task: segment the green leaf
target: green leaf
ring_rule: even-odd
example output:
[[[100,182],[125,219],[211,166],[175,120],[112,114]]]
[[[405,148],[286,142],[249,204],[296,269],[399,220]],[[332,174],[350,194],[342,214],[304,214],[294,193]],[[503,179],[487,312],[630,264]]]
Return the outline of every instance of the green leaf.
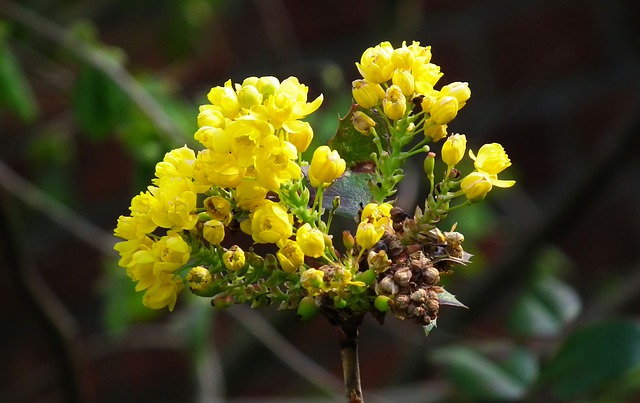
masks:
[[[535,279],[534,284],[522,295],[516,303],[507,320],[507,324],[511,332],[515,335],[522,336],[547,337],[557,335],[565,326],[576,318],[581,309],[581,302],[576,292],[570,287],[550,275]]]
[[[337,150],[340,155],[347,163],[347,167],[354,167],[372,163],[371,153],[379,151],[373,141],[374,136],[370,135],[364,135],[356,130],[351,121],[354,111],[360,111],[366,114],[376,122],[375,128],[382,142],[382,148],[387,150],[388,144],[389,134],[386,121],[375,109],[364,109],[354,104],[349,112],[344,118],[340,118],[336,134],[329,140],[328,144],[332,149]]]
[[[500,344],[488,346],[487,355],[470,348],[462,346],[447,347],[440,350],[433,355],[433,360],[443,367],[445,376],[448,380],[461,395],[469,399],[480,400],[513,400],[522,398],[538,374],[538,365],[534,356],[524,348]],[[491,359],[490,355],[500,358]]]
[[[437,318],[433,320],[427,325],[423,326],[423,329],[425,333],[425,337],[428,337],[430,333],[433,329],[437,327]]]
[[[15,113],[23,122],[30,122],[34,120],[38,113],[38,105],[31,87],[8,44],[4,41],[0,41],[0,105],[5,105]]]
[[[323,198],[323,207],[330,210],[335,196],[340,196],[340,205],[336,212],[336,214],[346,217],[355,217],[362,206],[366,205],[372,200],[372,196],[369,190],[369,182],[373,177],[372,173],[364,172],[355,172],[347,169],[344,174],[333,183],[330,187],[326,189]]]
[[[552,393],[559,399],[566,399],[585,394],[602,385],[607,381],[613,380],[640,366],[640,325],[634,322],[623,320],[611,320],[594,324],[573,332],[563,344],[553,359],[545,369],[541,378],[543,384],[550,386]]]
[[[110,134],[123,119],[123,115],[128,103],[127,99],[117,86],[103,73],[91,67],[85,67],[79,74],[75,83],[72,99],[72,105],[77,122],[84,133],[93,140],[103,140]]]
[[[443,305],[447,305],[465,308],[469,308],[463,304],[459,301],[457,299],[454,295],[450,293],[443,288],[442,287],[442,292],[438,293],[438,299],[440,304]]]

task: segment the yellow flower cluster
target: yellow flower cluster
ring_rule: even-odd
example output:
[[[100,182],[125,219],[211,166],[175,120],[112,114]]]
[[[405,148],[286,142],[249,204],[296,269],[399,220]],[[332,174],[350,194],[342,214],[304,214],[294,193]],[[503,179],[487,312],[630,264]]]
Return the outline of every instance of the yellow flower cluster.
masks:
[[[446,135],[447,124],[456,117],[458,111],[465,105],[471,94],[468,84],[464,82],[454,82],[444,86],[438,91],[434,87],[443,75],[439,66],[431,62],[431,48],[414,41],[410,46],[404,42],[400,48],[395,48],[387,41],[366,50],[356,65],[363,78],[353,81],[352,94],[357,104],[366,109],[382,106],[382,111],[391,120],[399,120],[411,112],[415,103],[419,103],[427,117],[424,126],[426,135],[436,142]]]
[[[114,235],[125,240],[114,246],[121,256],[120,263],[132,280],[137,282],[136,291],[146,290],[142,301],[150,308],[174,308],[177,293],[183,288],[183,280],[176,272],[190,260],[191,248],[180,233],[195,232],[211,245],[220,245],[225,236],[225,228],[231,221],[236,209],[247,211],[250,216],[242,221],[241,228],[258,243],[283,243],[293,235],[293,217],[285,205],[266,199],[268,191],[277,191],[283,183],[300,179],[302,174],[298,159],[300,154],[307,149],[313,137],[312,127],[302,119],[317,109],[323,101],[322,94],[312,101],[307,101],[308,88],[292,76],[281,82],[274,77],[251,77],[234,86],[229,80],[224,86],[212,88],[208,95],[209,104],[201,106],[197,119],[199,128],[193,137],[206,147],[197,153],[185,146],[171,151],[157,164],[152,186],[132,199],[129,216],[120,216]],[[244,252],[235,245],[222,255],[225,268],[231,271],[241,270],[245,263]],[[315,163],[321,179],[329,182],[342,173],[336,163],[340,158],[329,154],[330,163]],[[292,265],[301,266],[302,259],[294,259]],[[313,254],[319,249],[314,245]],[[202,216],[201,225],[196,227]],[[206,211],[204,216],[197,214]]]

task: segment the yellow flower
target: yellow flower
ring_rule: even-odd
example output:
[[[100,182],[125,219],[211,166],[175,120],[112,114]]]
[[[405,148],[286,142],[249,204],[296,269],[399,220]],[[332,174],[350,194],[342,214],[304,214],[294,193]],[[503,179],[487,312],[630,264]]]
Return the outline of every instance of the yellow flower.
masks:
[[[173,272],[175,271],[187,263],[190,257],[191,248],[178,233],[172,231],[168,231],[166,236],[162,237],[152,245],[151,251],[156,260],[153,268],[154,274],[158,274],[160,272]]]
[[[173,150],[165,154],[163,161],[156,164],[155,176],[158,178],[165,176],[193,178],[193,169],[196,159],[194,151],[185,146]]]
[[[114,246],[114,250],[115,250],[119,253],[121,257],[117,265],[127,269],[133,260],[133,255],[137,252],[141,250],[149,250],[153,244],[153,240],[150,238],[145,236],[144,238],[140,239],[133,239],[116,243]]]
[[[435,123],[441,125],[446,124],[453,120],[456,117],[458,109],[458,101],[455,97],[449,96],[443,96],[436,100],[430,110],[431,118]]]
[[[212,281],[212,277],[210,271],[206,267],[202,266],[196,266],[191,269],[187,275],[186,279],[188,282],[191,290],[196,292],[200,291],[204,291],[208,289]]]
[[[356,63],[356,65],[363,78],[374,83],[382,83],[391,79],[395,67],[391,60],[392,55],[394,50],[392,46],[389,42],[383,42],[376,46],[368,48],[361,57],[360,63]]]
[[[231,119],[235,118],[240,111],[240,105],[236,93],[232,87],[231,80],[228,80],[223,87],[218,86],[211,89],[207,96],[212,105],[218,107],[224,116]]]
[[[421,94],[427,95],[431,93],[435,84],[443,75],[439,66],[428,62],[430,56],[424,56],[416,57],[414,61],[411,69],[414,79],[415,91]]]
[[[346,161],[341,158],[337,151],[333,150],[333,151],[327,146],[324,145],[319,147],[314,151],[308,172],[310,182],[313,187],[327,186],[343,174],[346,168]]]
[[[404,41],[402,47],[394,49],[391,56],[391,60],[393,64],[396,69],[410,69],[416,56],[414,52],[405,45]]]
[[[220,196],[212,196],[207,198],[202,202],[207,212],[211,218],[220,221],[222,224],[227,225],[229,224],[232,218],[232,206],[230,202],[224,198]]]
[[[273,191],[277,191],[282,183],[295,179],[302,178],[302,173],[300,167],[295,161],[298,155],[294,145],[286,141],[281,141],[276,135],[270,135],[263,143],[255,157],[255,168],[258,184],[267,189]]]
[[[242,86],[238,89],[237,94],[239,104],[241,108],[248,109],[255,105],[261,105],[263,101],[263,96],[255,85],[246,82],[246,79]]]
[[[478,171],[492,175],[497,175],[512,164],[502,145],[495,143],[483,145],[478,152],[477,156],[470,149],[469,154],[474,163],[475,166]]]
[[[301,274],[300,283],[307,291],[311,296],[315,296],[321,293],[323,284],[324,272],[318,269],[310,268],[305,271]]]
[[[270,76],[263,76],[258,79],[255,84],[256,87],[260,92],[263,96],[264,99],[268,98],[269,96],[274,94],[280,85],[280,81],[276,77]]]
[[[363,209],[361,216],[361,222],[368,222],[374,224],[375,227],[386,227],[390,228],[391,223],[390,212],[392,208],[392,205],[388,203],[383,203],[379,204],[375,203],[368,203]]]
[[[401,69],[396,69],[393,74],[392,79],[392,83],[397,86],[401,89],[403,94],[407,97],[411,97],[414,93],[415,84],[414,83],[415,81],[413,76],[409,70]]]
[[[184,284],[181,278],[172,274],[164,273],[158,276],[153,286],[146,291],[142,301],[145,306],[152,309],[161,309],[167,306],[170,312],[174,309],[177,299],[177,294],[183,289]]]
[[[283,123],[282,127],[287,134],[286,138],[288,142],[294,145],[298,153],[301,153],[307,150],[313,138],[313,130],[311,126],[308,122],[297,120],[290,120]]]
[[[225,234],[225,228],[222,222],[214,219],[207,221],[203,224],[203,236],[205,240],[214,245],[219,245],[224,238]]]
[[[454,82],[449,84],[442,87],[439,93],[443,96],[451,96],[455,97],[458,101],[458,110],[463,108],[467,101],[470,97],[472,95],[467,82]]]
[[[231,151],[233,138],[227,134],[223,128],[208,126],[203,126],[198,129],[194,135],[194,139],[196,140],[209,149],[221,153],[227,153]]]
[[[254,178],[245,177],[236,188],[235,199],[238,206],[244,210],[251,211],[255,209],[265,198],[268,192],[268,190],[258,184],[257,180]]]
[[[360,79],[352,81],[352,95],[358,105],[363,108],[368,109],[377,105],[379,101],[385,97],[385,92],[381,85],[364,79]]]
[[[392,120],[396,120],[402,118],[406,110],[406,99],[402,91],[399,86],[395,85],[391,85],[387,90],[384,98],[382,102],[383,104],[383,110],[385,114],[388,118]]]
[[[304,254],[298,243],[292,240],[287,240],[284,244],[279,250],[276,255],[277,258],[283,271],[288,273],[292,273],[296,271],[304,262]]]
[[[447,136],[447,124],[441,125],[435,124],[431,124],[426,127],[424,132],[425,136],[430,138],[434,142],[436,142]]]
[[[292,236],[293,231],[292,227],[293,219],[292,215],[288,214],[286,208],[277,203],[273,202],[269,200],[265,200],[251,215],[251,234],[255,243],[277,243]]]
[[[152,218],[152,210],[157,209],[158,201],[149,191],[143,192],[132,198],[130,209],[132,217],[136,220],[137,233],[141,235],[152,233],[157,227]]]
[[[159,187],[149,186],[149,191],[157,201],[151,207],[150,212],[153,222],[160,227],[177,230],[188,230],[193,228],[197,221],[197,216],[195,213],[196,203],[197,199],[193,183],[183,178],[177,177],[165,177],[159,178],[156,183]]]
[[[323,233],[320,230],[312,228],[309,223],[305,223],[296,231],[296,241],[304,255],[316,258],[323,255],[325,246]]]
[[[303,118],[318,109],[323,100],[323,95],[318,96],[314,101],[307,103],[308,87],[300,83],[296,77],[289,77],[283,81],[273,94],[267,100],[265,104],[273,125],[276,129],[281,127],[284,122],[288,120],[295,120]]]
[[[265,121],[252,116],[244,116],[235,120],[227,125],[226,134],[232,139],[231,150],[241,166],[246,168],[253,165],[255,155],[263,141],[274,133],[274,129],[272,125]]]
[[[245,252],[238,246],[234,244],[230,249],[223,253],[222,259],[225,266],[228,270],[233,271],[238,271],[243,268],[246,262]]]
[[[371,134],[370,133],[371,128],[375,127],[376,124],[374,120],[364,113],[360,111],[354,111],[352,115],[352,119],[351,120],[354,127],[357,131],[365,135]]]
[[[460,186],[465,195],[469,201],[474,202],[482,200],[492,188],[491,180],[487,174],[475,171],[469,174],[461,181]]]
[[[240,184],[246,172],[246,168],[240,165],[237,157],[231,153],[219,153],[206,149],[199,152],[197,158],[201,161],[202,167],[208,182],[214,185],[221,187],[233,188]]]
[[[226,120],[219,107],[211,105],[203,105],[199,107],[199,113],[197,119],[198,127],[203,127],[207,126],[216,128],[220,128],[224,129],[225,124]]]
[[[449,169],[457,164],[461,161],[464,156],[466,149],[466,144],[467,142],[465,134],[453,134],[447,138],[442,147],[442,159],[447,165]]]
[[[372,223],[364,221],[361,221],[358,225],[355,238],[357,243],[364,249],[368,249],[375,245],[383,236],[385,231],[383,226],[377,226]]]

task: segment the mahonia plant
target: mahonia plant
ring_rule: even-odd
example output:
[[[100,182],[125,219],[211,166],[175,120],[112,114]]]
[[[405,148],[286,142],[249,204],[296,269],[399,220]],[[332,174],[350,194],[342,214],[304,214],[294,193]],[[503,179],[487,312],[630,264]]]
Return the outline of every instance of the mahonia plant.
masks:
[[[430,330],[435,324],[440,304],[463,305],[440,286],[440,276],[469,261],[470,255],[462,249],[463,235],[455,230],[441,231],[436,225],[453,210],[482,200],[493,187],[511,187],[516,182],[497,178],[511,163],[501,144],[485,144],[476,152],[468,150],[475,169],[464,175],[457,167],[468,153],[465,134],[448,134],[448,126],[472,95],[466,82],[455,82],[435,88],[443,73],[431,60],[431,49],[416,42],[396,48],[386,41],[365,51],[356,67],[363,77],[352,82],[354,105],[329,144],[316,148],[309,162],[301,158],[313,139],[313,128],[304,119],[320,107],[323,96],[308,100],[308,88],[293,76],[281,81],[273,77],[250,77],[236,85],[230,81],[209,91],[209,104],[200,106],[194,138],[204,146],[196,151],[185,146],[168,152],[156,167],[151,186],[131,199],[130,215],[119,217],[115,235],[124,240],[114,245],[121,257],[119,263],[144,294],[142,301],[148,308],[174,310],[178,294],[186,287],[199,297],[210,298],[214,308],[225,308],[236,303],[250,303],[252,307],[275,304],[281,309],[295,309],[304,320],[321,311],[333,324],[357,323],[369,312],[381,323],[388,312],[400,319],[412,320]],[[408,215],[393,200],[408,158],[423,158],[428,195],[423,207]],[[332,220],[347,200],[334,186],[345,178],[360,178],[366,189],[364,199],[347,201],[360,206],[353,229],[344,229],[340,240],[331,235]],[[441,141],[440,158],[430,148]]]

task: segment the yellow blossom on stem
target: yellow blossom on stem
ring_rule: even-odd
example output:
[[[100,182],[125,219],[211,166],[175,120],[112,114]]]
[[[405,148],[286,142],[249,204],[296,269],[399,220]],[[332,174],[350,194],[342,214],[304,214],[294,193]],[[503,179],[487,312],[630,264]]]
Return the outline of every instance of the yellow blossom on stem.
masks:
[[[295,146],[287,141],[281,140],[276,135],[270,135],[264,140],[262,145],[255,156],[255,168],[257,175],[258,184],[267,189],[273,191],[277,191],[281,184],[287,181],[302,178],[302,173],[300,167],[295,161],[298,156]]]
[[[229,224],[232,218],[232,206],[230,202],[224,198],[220,196],[212,196],[207,198],[203,201],[203,205],[211,218],[220,221],[222,224],[227,225]]]
[[[166,236],[162,237],[152,245],[151,251],[156,261],[153,268],[154,273],[156,274],[160,272],[174,272],[182,266],[187,263],[190,257],[191,248],[177,232],[172,231],[168,231]]]
[[[223,263],[228,270],[233,271],[238,271],[243,268],[246,262],[246,258],[244,252],[239,246],[235,245],[225,252],[224,252],[222,257]]]
[[[466,149],[466,144],[467,142],[465,134],[453,134],[447,138],[442,147],[442,157],[443,161],[447,164],[449,170],[454,166],[460,162],[464,156]]]
[[[477,156],[470,149],[469,154],[472,160],[474,160],[474,165],[477,170],[489,174],[498,174],[511,165],[510,159],[501,144],[496,143],[492,143],[483,145],[478,152]]]
[[[306,270],[301,274],[300,283],[307,291],[311,296],[315,296],[321,293],[322,289],[324,276],[324,272],[317,269],[311,268]]]
[[[323,233],[319,230],[311,227],[310,223],[305,223],[296,231],[296,241],[303,253],[308,256],[316,258],[323,255],[325,246]]]
[[[202,266],[196,266],[191,269],[187,275],[186,279],[189,284],[191,290],[199,292],[204,291],[208,289],[212,281],[212,277],[210,271],[206,267]]]
[[[361,58],[360,63],[356,63],[356,65],[363,78],[374,83],[382,83],[391,79],[395,67],[391,60],[392,55],[394,50],[392,46],[389,42],[383,42],[376,46],[366,49]]]
[[[411,97],[414,93],[414,89],[415,87],[414,82],[414,78],[410,71],[405,69],[396,69],[393,74],[392,79],[392,83],[397,86],[401,89],[403,95],[407,97]]]
[[[226,119],[219,108],[213,105],[202,105],[199,109],[199,113],[197,117],[197,123],[200,128],[205,126],[224,129]]]
[[[474,202],[481,201],[492,188],[491,180],[487,174],[475,171],[464,177],[460,184],[461,189],[469,201]]]
[[[434,142],[436,142],[446,137],[447,135],[447,124],[441,125],[435,124],[431,124],[426,127],[424,131],[425,136],[429,138]]]
[[[224,238],[225,234],[225,227],[223,223],[217,220],[213,219],[205,222],[202,229],[204,239],[213,245],[219,245]]]
[[[376,125],[375,121],[368,116],[364,113],[360,111],[354,111],[352,115],[352,119],[351,120],[354,127],[357,131],[365,135],[370,134],[370,130]]]
[[[153,186],[149,186],[149,191],[157,201],[152,204],[150,211],[151,218],[157,226],[174,230],[191,229],[195,226],[197,219],[195,212],[197,198],[193,183],[184,178],[178,177],[163,177],[156,180],[157,187]]]
[[[245,177],[235,189],[235,200],[238,206],[244,210],[251,211],[255,209],[265,198],[268,192],[266,188],[262,187],[255,178]]]
[[[184,287],[183,281],[179,276],[172,274],[164,273],[156,277],[157,279],[153,286],[148,289],[145,293],[142,301],[145,306],[151,309],[161,309],[167,306],[170,312],[174,309],[177,299],[177,295]]]
[[[196,159],[194,151],[185,146],[172,150],[165,154],[164,160],[156,164],[155,176],[158,178],[165,176],[191,178],[193,177],[193,169]]]
[[[392,205],[388,203],[383,203],[379,204],[375,203],[368,203],[363,209],[361,215],[361,222],[368,222],[372,223],[377,227],[390,227],[391,222],[390,213]]]
[[[310,123],[298,120],[291,120],[283,123],[282,127],[287,134],[287,141],[294,145],[298,153],[301,153],[307,150],[313,138],[313,130]]]
[[[277,243],[292,236],[293,231],[292,227],[293,219],[292,215],[287,212],[286,208],[279,204],[268,200],[264,200],[251,215],[250,228],[253,240],[258,243]]]
[[[391,56],[391,60],[393,64],[396,69],[410,69],[416,56],[416,54],[403,43],[402,47],[394,49]]]
[[[385,97],[385,92],[381,85],[364,79],[360,79],[352,81],[352,94],[357,104],[363,108],[368,109],[377,105],[379,101]]]
[[[308,172],[310,182],[313,187],[327,186],[343,174],[346,168],[346,161],[342,159],[336,150],[332,150],[327,146],[324,145],[319,147],[314,151]]]
[[[456,117],[458,109],[458,101],[455,97],[451,96],[445,96],[438,99],[432,106],[430,110],[431,118],[435,123],[441,125],[446,124],[453,120]]]
[[[277,258],[283,271],[288,273],[292,273],[302,266],[304,262],[304,254],[302,250],[296,241],[290,240],[286,240],[286,241],[279,250],[276,255]]]
[[[199,152],[197,158],[201,162],[203,171],[206,177],[207,181],[214,185],[221,187],[233,188],[239,185],[243,178],[246,172],[246,167],[241,166],[236,156],[231,153],[220,153],[206,149]]]
[[[231,80],[228,80],[223,87],[218,86],[211,89],[207,96],[212,105],[218,107],[224,116],[232,119],[236,117],[240,110],[240,105],[236,93],[232,87]]]
[[[456,98],[458,102],[458,110],[463,108],[467,101],[471,95],[471,91],[467,82],[454,82],[449,84],[442,87],[439,93],[443,96],[452,96]]]
[[[385,231],[383,226],[377,226],[369,222],[363,221],[358,224],[355,239],[359,246],[360,245],[363,250],[368,249],[375,245],[382,237]]]
[[[391,85],[387,90],[385,96],[383,100],[383,110],[385,114],[389,119],[393,120],[397,120],[403,117],[406,111],[407,106],[406,103],[406,99],[400,87],[396,85]]]

